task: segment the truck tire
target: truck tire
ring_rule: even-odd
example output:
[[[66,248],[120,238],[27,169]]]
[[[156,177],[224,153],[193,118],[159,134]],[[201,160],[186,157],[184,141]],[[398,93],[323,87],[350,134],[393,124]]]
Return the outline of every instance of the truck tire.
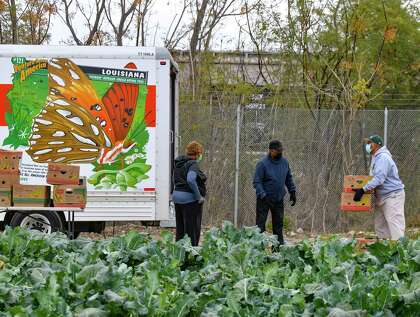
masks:
[[[15,212],[10,222],[11,227],[16,227],[18,226],[27,228],[30,230],[37,230],[41,232],[48,234],[57,231],[63,231],[64,226],[61,218],[56,212],[36,211],[31,212]]]

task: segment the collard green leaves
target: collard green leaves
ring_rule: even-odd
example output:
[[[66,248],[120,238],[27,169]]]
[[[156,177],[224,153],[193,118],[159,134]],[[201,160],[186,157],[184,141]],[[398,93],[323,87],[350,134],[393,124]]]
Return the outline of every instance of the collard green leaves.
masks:
[[[260,233],[254,228],[235,229],[230,223],[225,223],[221,229],[212,228],[205,235],[202,246],[192,248],[187,238],[175,243],[171,234],[164,232],[159,242],[135,231],[119,237],[97,241],[82,238],[71,241],[61,234],[45,235],[20,229],[7,229],[0,237],[0,317],[21,316],[180,316],[349,316],[415,316],[420,310],[420,241],[379,242],[370,246],[368,252],[360,252],[355,241],[333,238],[329,240],[303,241],[299,244],[278,247],[276,239],[272,236]]]

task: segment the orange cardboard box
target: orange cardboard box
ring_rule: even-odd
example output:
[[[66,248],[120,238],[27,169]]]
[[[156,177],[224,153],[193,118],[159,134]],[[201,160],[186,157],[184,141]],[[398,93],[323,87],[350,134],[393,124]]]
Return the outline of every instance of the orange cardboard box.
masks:
[[[20,151],[12,151],[0,150],[0,172],[7,172],[9,173],[13,172],[18,173],[19,171],[19,167],[20,161],[22,157],[22,152]]]
[[[362,252],[367,252],[369,246],[377,242],[377,240],[376,239],[358,238],[356,240],[356,247]]]
[[[54,185],[53,194],[53,201],[55,207],[64,207],[85,208],[86,206],[87,192],[86,183],[85,179],[81,179],[79,185]]]
[[[356,239],[358,245],[363,246],[364,246],[376,243],[378,241],[375,239],[359,238]]]
[[[367,194],[367,193],[363,195],[361,201],[357,202],[353,201],[354,195],[354,193],[342,193],[341,200],[341,210],[344,211],[364,211],[368,212],[372,210],[372,194]]]
[[[77,185],[79,184],[80,166],[65,164],[50,163],[48,166],[47,181],[49,184],[58,185],[62,184]]]
[[[0,186],[3,187],[12,186],[20,183],[20,177],[19,173],[14,173],[0,172]]]
[[[344,190],[342,191],[349,193],[353,192],[353,190],[362,188],[373,178],[372,176],[360,175],[347,175],[345,176],[344,177],[344,187],[343,185]]]
[[[12,204],[12,187],[10,186],[6,186],[4,187],[0,187],[0,207],[10,207]]]
[[[13,205],[15,206],[48,207],[50,204],[50,186],[34,185],[21,185],[15,184],[17,185],[13,185],[13,196],[12,194],[13,201]]]

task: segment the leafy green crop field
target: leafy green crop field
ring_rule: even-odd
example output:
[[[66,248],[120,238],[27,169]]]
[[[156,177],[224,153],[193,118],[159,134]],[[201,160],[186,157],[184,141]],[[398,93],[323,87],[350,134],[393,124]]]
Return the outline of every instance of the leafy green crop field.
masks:
[[[272,236],[261,234],[253,228],[236,229],[229,223],[206,232],[201,248],[192,248],[186,239],[174,244],[172,234],[164,232],[161,240],[154,240],[149,236],[134,232],[120,237],[97,241],[81,238],[70,242],[62,233],[49,236],[20,229],[8,229],[0,235],[0,316],[92,316],[322,316],[419,316],[420,308],[420,240],[407,240],[396,243],[386,242],[373,244],[365,251],[358,249],[355,241],[336,238],[312,242],[304,241],[296,245],[280,247],[278,251],[270,251],[277,242]]]

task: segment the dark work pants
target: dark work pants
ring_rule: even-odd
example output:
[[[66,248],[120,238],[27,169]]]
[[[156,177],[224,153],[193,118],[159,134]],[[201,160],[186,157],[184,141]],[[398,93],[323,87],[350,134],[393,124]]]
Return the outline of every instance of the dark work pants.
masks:
[[[199,204],[197,201],[192,203],[184,204],[175,204],[176,226],[176,241],[181,240],[186,234],[191,240],[191,244],[194,246],[198,246],[199,240],[200,238],[203,204]]]
[[[280,244],[284,244],[283,235],[283,228],[284,208],[284,204],[283,200],[279,201],[275,201],[269,198],[261,199],[257,198],[256,217],[256,225],[260,228],[261,232],[266,232],[266,222],[268,215],[268,211],[271,211],[272,220],[273,234],[277,235]]]

